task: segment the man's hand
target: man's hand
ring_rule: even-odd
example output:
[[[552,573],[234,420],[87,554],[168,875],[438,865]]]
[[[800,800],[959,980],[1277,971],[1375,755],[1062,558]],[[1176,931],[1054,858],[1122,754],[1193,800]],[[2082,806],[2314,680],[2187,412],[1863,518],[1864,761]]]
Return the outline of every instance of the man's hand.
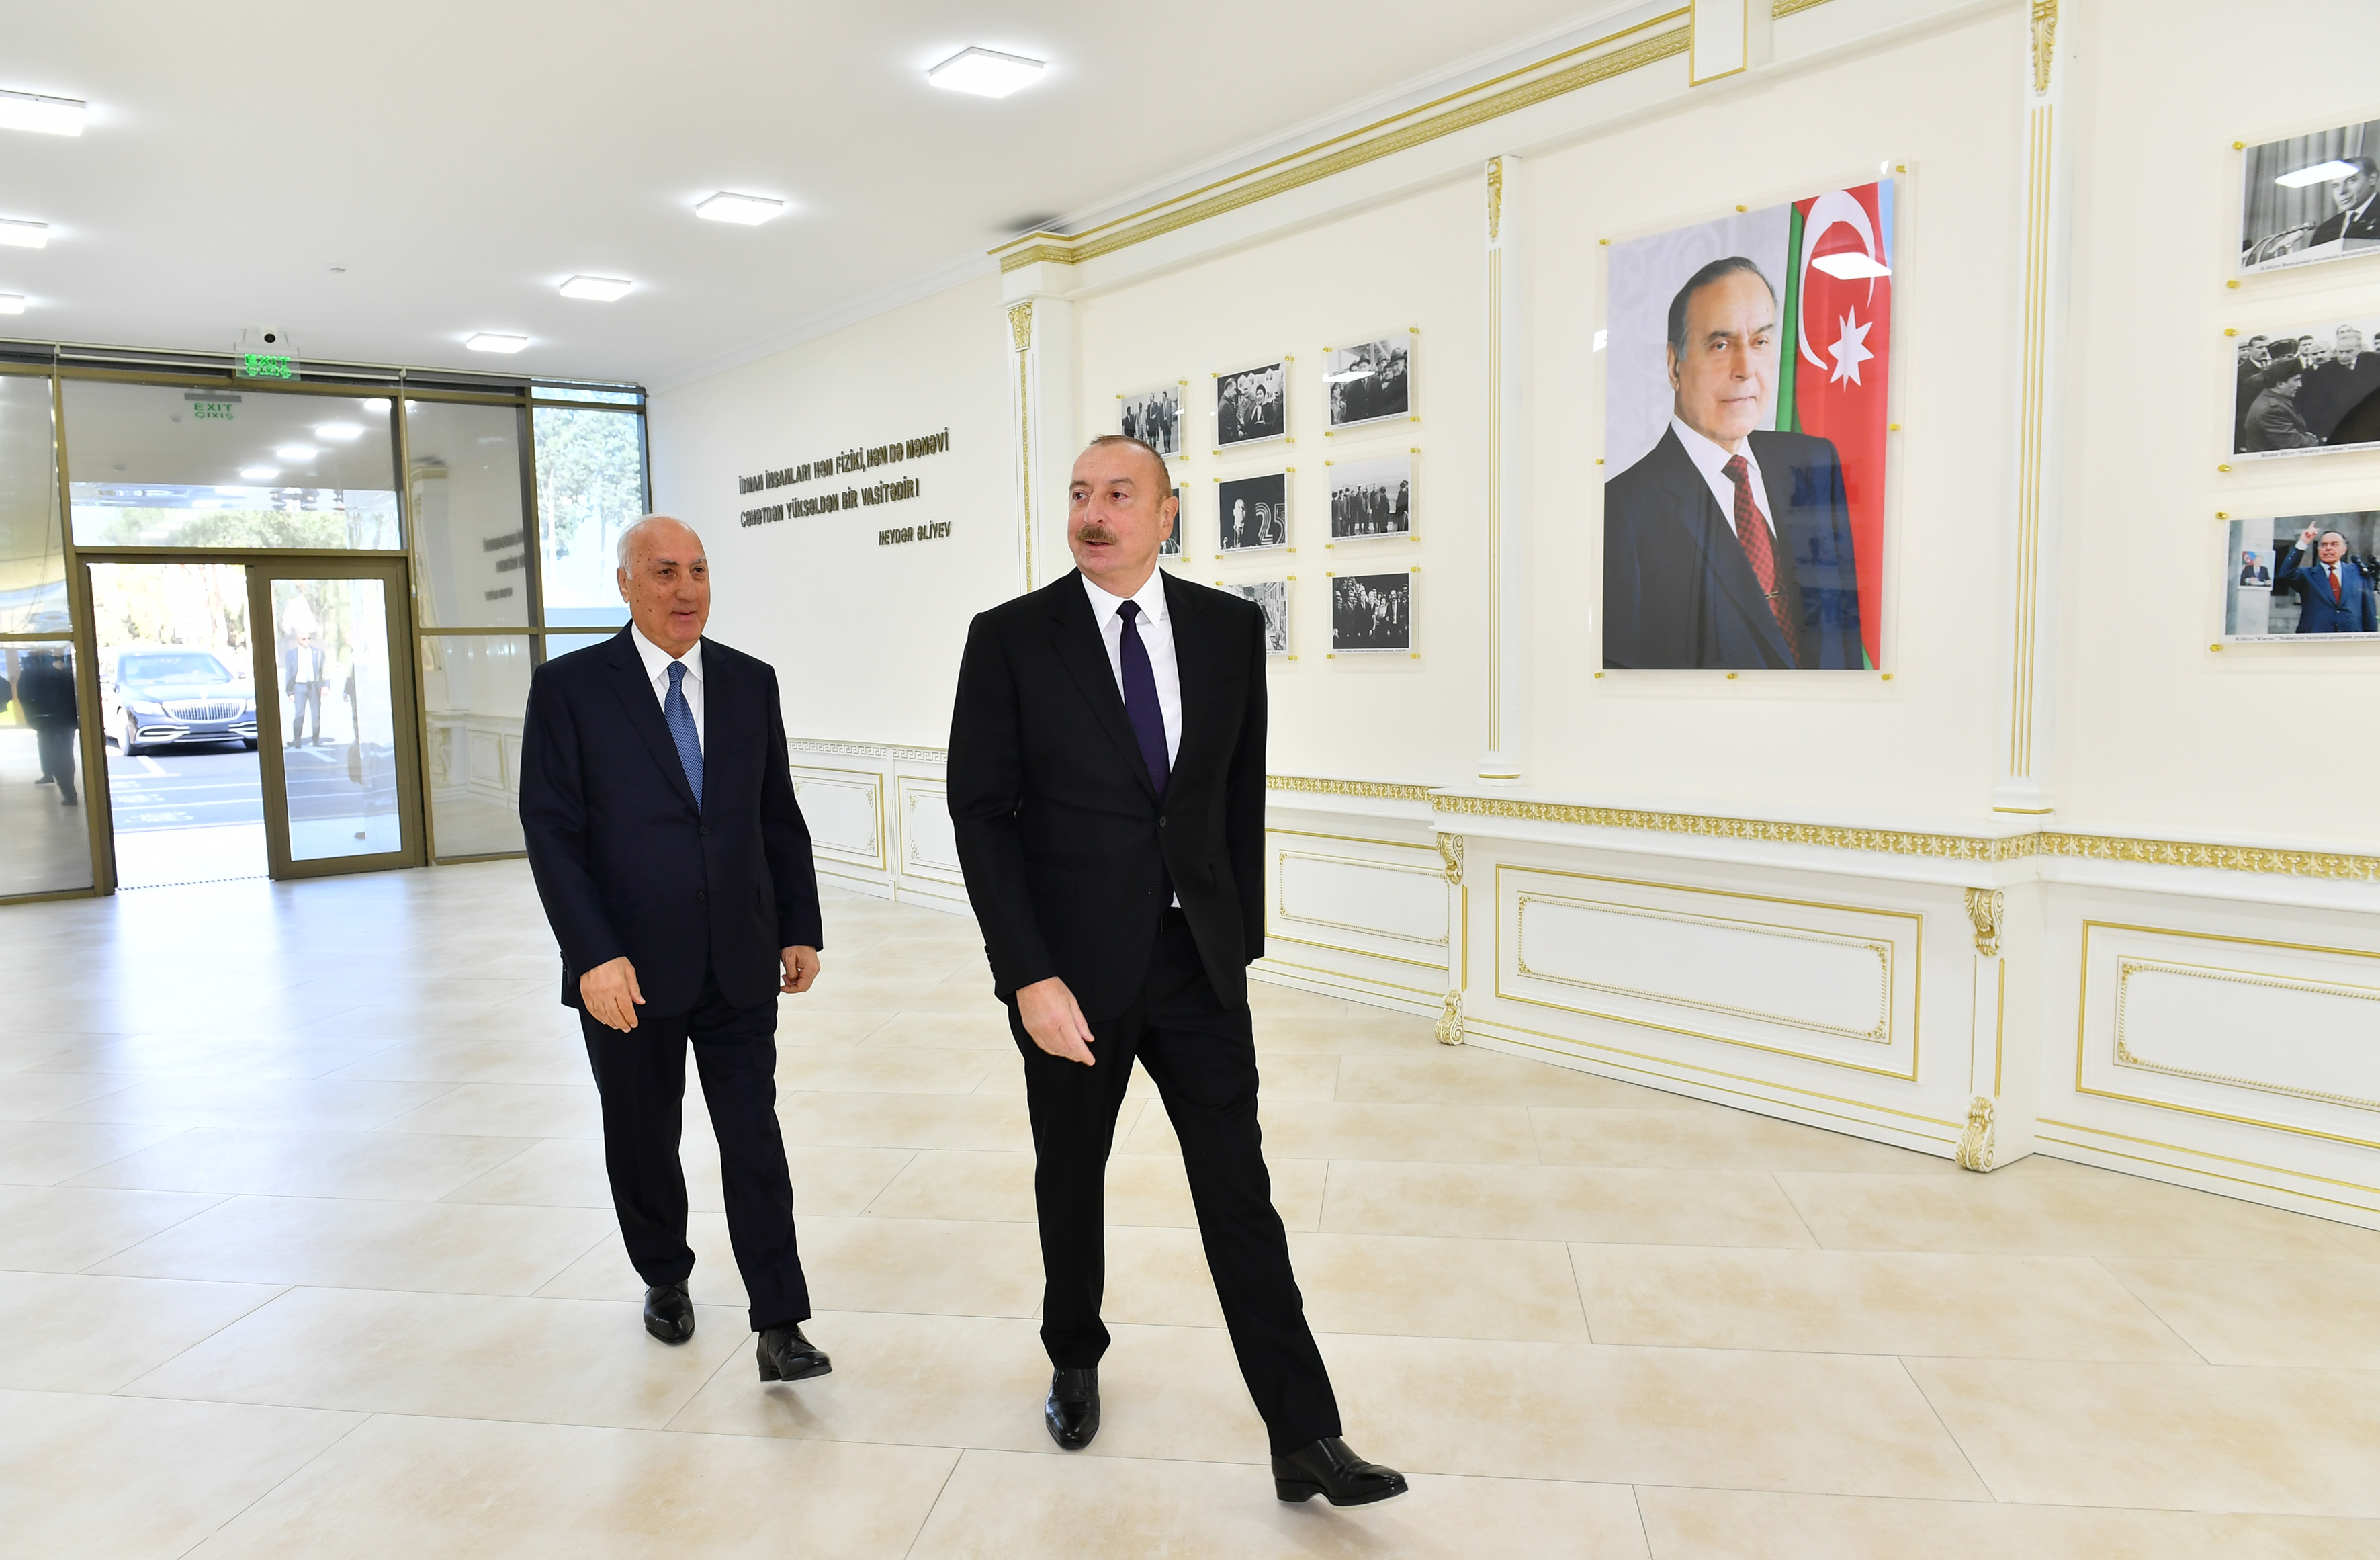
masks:
[[[2309,526],[2300,534],[2299,544],[2301,549],[2310,552],[2315,549],[2318,540],[2318,527]]]
[[[1095,1038],[1073,994],[1062,979],[1053,976],[1018,989],[1016,995],[1021,1020],[1036,1045],[1048,1054],[1087,1066],[1095,1065],[1089,1047]]]
[[[805,945],[781,948],[781,960],[784,970],[780,988],[781,993],[805,993],[814,982],[820,970],[820,961],[815,949]]]
[[[625,1032],[633,1030],[638,1023],[633,1007],[644,1004],[631,960],[624,955],[584,973],[579,980],[580,993],[586,1012],[604,1025]]]

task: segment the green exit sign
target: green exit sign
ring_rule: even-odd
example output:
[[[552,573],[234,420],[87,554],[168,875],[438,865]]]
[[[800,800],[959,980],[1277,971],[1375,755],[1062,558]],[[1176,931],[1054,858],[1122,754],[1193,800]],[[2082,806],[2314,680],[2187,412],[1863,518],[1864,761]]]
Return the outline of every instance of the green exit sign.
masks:
[[[298,378],[296,361],[292,357],[243,352],[237,374],[241,377],[254,379],[294,380]]]

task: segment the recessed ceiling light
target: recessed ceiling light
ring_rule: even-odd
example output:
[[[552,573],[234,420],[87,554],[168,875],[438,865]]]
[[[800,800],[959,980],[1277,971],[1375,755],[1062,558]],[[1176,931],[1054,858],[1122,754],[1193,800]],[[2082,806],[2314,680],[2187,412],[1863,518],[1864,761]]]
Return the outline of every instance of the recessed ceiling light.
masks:
[[[2276,178],[2276,184],[2285,188],[2299,188],[2349,177],[2360,171],[2356,165],[2334,159],[2283,174]]]
[[[971,46],[927,71],[929,81],[939,88],[993,98],[1002,98],[1038,81],[1046,67],[1045,62]]]
[[[727,222],[746,225],[757,225],[772,218],[782,212],[785,204],[783,201],[771,198],[721,191],[697,203],[695,210],[698,216],[706,220]]]
[[[263,467],[242,468],[238,473],[242,480],[255,481],[271,481],[279,475],[278,468]]]
[[[294,444],[276,447],[273,454],[281,460],[294,463],[310,461],[319,455],[320,451],[316,446]]]
[[[46,248],[48,234],[48,225],[39,222],[7,219],[0,219],[0,245],[34,249]]]
[[[584,275],[575,275],[560,285],[559,291],[564,298],[607,302],[616,300],[632,289],[633,283],[627,280]]]
[[[367,413],[378,415],[386,414],[391,408],[391,401],[386,398],[368,398],[361,403],[362,409]]]
[[[0,294],[0,314],[19,315],[24,312],[26,301],[22,295]]]
[[[335,421],[316,425],[312,430],[317,437],[334,442],[345,442],[353,440],[360,436],[364,431],[360,424]]]
[[[84,128],[87,105],[81,101],[0,90],[0,128],[79,137]]]
[[[508,354],[519,352],[528,345],[528,338],[521,335],[482,332],[471,335],[465,344],[469,350]]]
[[[1889,269],[1864,252],[1846,250],[1815,257],[1810,262],[1814,267],[1839,279],[1852,280],[1884,277],[1890,275]]]

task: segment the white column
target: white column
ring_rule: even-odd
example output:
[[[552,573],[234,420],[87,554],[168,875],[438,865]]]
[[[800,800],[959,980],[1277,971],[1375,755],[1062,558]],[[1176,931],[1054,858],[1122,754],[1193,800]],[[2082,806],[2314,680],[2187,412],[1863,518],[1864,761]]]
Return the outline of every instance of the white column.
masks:
[[[2062,501],[2062,363],[2070,280],[2070,138],[2065,87],[2073,72],[2057,70],[2058,0],[2034,0],[2024,90],[2026,177],[2014,485],[2002,642],[2006,719],[1993,801],[1996,812],[2045,815],[2055,810],[2053,762],[2058,669],[2058,592]]]
[[[1013,360],[1011,372],[1012,434],[1016,457],[1014,498],[1018,530],[1017,567],[1020,590],[1030,591],[1059,578],[1072,567],[1064,542],[1069,476],[1078,445],[1072,302],[1068,297],[1072,266],[1042,261],[1004,274],[1003,303]]]
[[[1526,340],[1523,229],[1526,205],[1524,159],[1508,153],[1489,160],[1486,167],[1486,217],[1488,474],[1485,515],[1488,558],[1489,645],[1486,745],[1476,771],[1481,780],[1515,783],[1521,776],[1525,559],[1529,518],[1525,392]]]

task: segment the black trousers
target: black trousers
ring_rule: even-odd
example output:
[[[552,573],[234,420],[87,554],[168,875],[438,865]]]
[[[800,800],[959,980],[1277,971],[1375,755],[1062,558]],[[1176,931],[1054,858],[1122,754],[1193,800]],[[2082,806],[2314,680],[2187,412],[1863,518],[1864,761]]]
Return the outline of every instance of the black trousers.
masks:
[[[1010,1003],[1011,1028],[1024,1058],[1037,1161],[1035,1188],[1046,1281],[1041,1335],[1053,1366],[1095,1367],[1111,1340],[1099,1314],[1104,1287],[1103,1199],[1105,1172],[1119,1111],[1136,1057],[1157,1084],[1181,1145],[1206,1255],[1241,1370],[1276,1454],[1342,1433],[1339,1413],[1324,1364],[1305,1322],[1281,1220],[1271,1202],[1257,1117],[1258,1081],[1250,1014],[1245,1004],[1227,1008],[1215,993],[1180,910],[1162,917],[1148,977],[1136,1004],[1118,1019],[1095,1023],[1092,1067],[1050,1056],[1033,1042]]]
[[[75,727],[37,726],[37,750],[44,774],[58,783],[62,799],[72,800],[76,798],[76,764],[77,731]]]
[[[686,1052],[689,1042],[721,1153],[726,1218],[735,1256],[748,1295],[753,1330],[808,1321],[812,1311],[795,1242],[789,1176],[774,1102],[776,1003],[742,1010],[724,1003],[714,977],[708,974],[692,1012],[671,1017],[639,1011],[638,1028],[623,1034],[581,1013],[582,1026],[601,1103],[607,1172],[626,1249],[633,1265],[648,1286],[685,1284],[695,1259],[686,1242],[687,1197],[680,1155]]]

